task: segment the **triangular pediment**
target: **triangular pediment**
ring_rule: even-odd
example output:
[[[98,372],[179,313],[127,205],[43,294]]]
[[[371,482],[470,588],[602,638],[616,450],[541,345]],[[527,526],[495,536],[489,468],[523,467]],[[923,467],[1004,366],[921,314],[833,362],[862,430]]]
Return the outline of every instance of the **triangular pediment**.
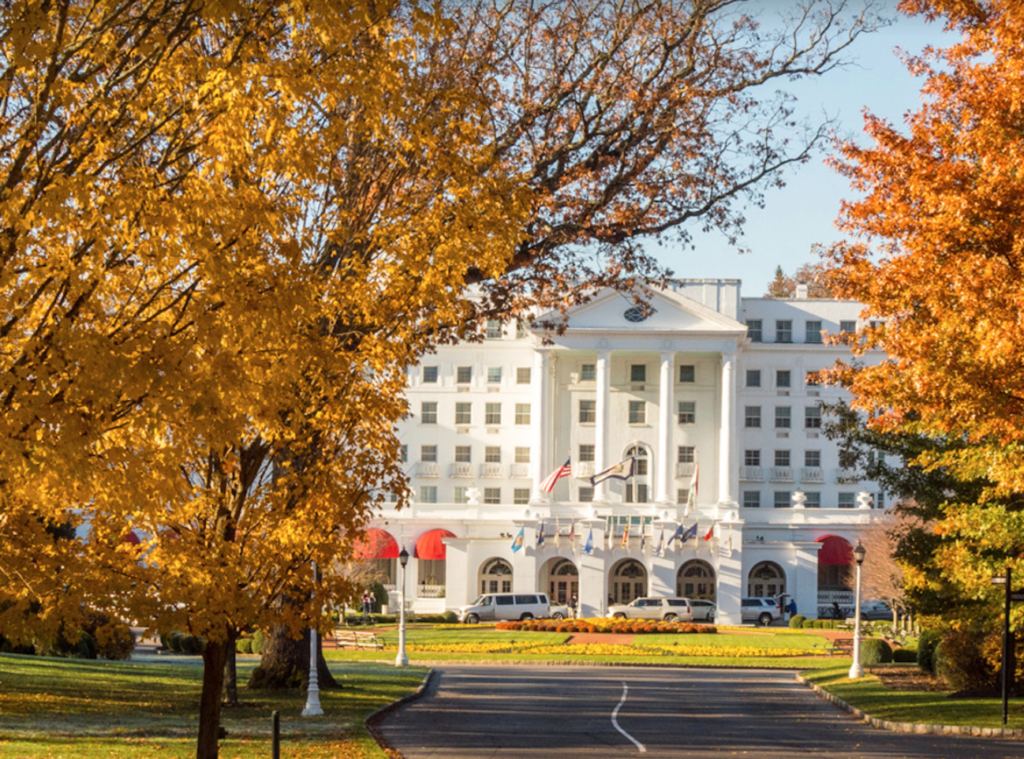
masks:
[[[567,327],[563,334],[626,333],[644,333],[731,334],[744,333],[747,327],[736,320],[681,294],[668,290],[660,290],[644,287],[640,292],[648,308],[645,316],[629,295],[611,290],[602,291],[589,302],[569,310],[566,316]],[[562,317],[553,314],[540,316],[537,322],[556,321]]]

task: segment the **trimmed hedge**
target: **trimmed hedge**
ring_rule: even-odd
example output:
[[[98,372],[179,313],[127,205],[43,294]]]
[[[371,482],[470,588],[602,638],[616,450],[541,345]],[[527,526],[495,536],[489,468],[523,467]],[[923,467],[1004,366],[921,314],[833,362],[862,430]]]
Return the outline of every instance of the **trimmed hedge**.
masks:
[[[913,648],[904,647],[893,650],[893,661],[897,663],[916,663],[918,660],[918,650]]]
[[[869,638],[861,641],[861,663],[866,666],[883,663],[889,663],[893,661],[893,650],[887,641],[876,638]]]
[[[241,638],[236,640],[236,652],[244,654],[253,654],[253,638]]]
[[[804,615],[796,614],[790,619],[789,624],[790,629],[801,629],[806,618]]]
[[[917,655],[917,661],[919,668],[926,672],[934,674],[936,670],[935,659],[935,652],[941,641],[942,635],[939,631],[926,629],[921,632],[918,642]]]

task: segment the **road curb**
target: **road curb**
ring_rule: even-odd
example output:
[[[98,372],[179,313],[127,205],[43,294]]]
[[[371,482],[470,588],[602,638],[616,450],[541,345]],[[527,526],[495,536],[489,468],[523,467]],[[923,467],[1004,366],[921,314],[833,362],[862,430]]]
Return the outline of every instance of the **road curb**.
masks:
[[[413,692],[388,704],[369,715],[364,720],[364,726],[385,753],[392,759],[404,759],[401,753],[390,744],[379,729],[379,723],[388,715],[403,705],[419,699],[426,693],[431,678],[434,673],[434,669],[429,669],[417,689]]]
[[[812,689],[821,698],[829,702],[860,720],[878,729],[887,730],[892,732],[996,738],[1012,740],[1024,740],[1024,729],[1011,729],[914,723],[899,722],[884,720],[874,717],[853,706],[816,684],[807,681],[801,674],[796,673],[796,680]]]

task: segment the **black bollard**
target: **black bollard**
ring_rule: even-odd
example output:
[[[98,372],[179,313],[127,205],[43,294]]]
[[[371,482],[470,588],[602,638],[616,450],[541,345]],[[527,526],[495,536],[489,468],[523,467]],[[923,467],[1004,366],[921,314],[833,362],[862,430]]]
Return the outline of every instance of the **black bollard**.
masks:
[[[280,712],[276,710],[272,712],[272,759],[280,759]]]

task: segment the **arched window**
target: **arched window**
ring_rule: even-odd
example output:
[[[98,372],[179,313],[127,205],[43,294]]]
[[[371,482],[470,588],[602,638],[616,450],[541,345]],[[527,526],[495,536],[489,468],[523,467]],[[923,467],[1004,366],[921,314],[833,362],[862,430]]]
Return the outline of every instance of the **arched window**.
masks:
[[[628,603],[635,598],[645,596],[647,589],[647,572],[644,566],[638,561],[634,559],[625,559],[613,565],[609,585],[609,604],[619,604]]]
[[[635,461],[633,477],[626,482],[625,491],[625,501],[629,503],[649,503],[649,451],[644,445],[633,445],[626,450],[625,457],[633,457]]]
[[[484,563],[480,575],[480,593],[512,592],[512,585],[513,571],[511,565],[503,559],[493,558]]]
[[[786,583],[785,574],[779,565],[773,562],[765,561],[759,563],[753,567],[748,576],[748,582],[747,595],[751,597],[777,597],[786,591]]]
[[[571,604],[578,599],[579,580],[578,569],[572,561],[564,558],[554,558],[548,564],[548,572],[547,581],[549,597],[553,603],[562,604]],[[543,572],[538,587],[543,587]]]
[[[715,572],[709,563],[701,560],[690,560],[683,564],[677,573],[676,586],[676,596],[716,601],[716,594]]]

